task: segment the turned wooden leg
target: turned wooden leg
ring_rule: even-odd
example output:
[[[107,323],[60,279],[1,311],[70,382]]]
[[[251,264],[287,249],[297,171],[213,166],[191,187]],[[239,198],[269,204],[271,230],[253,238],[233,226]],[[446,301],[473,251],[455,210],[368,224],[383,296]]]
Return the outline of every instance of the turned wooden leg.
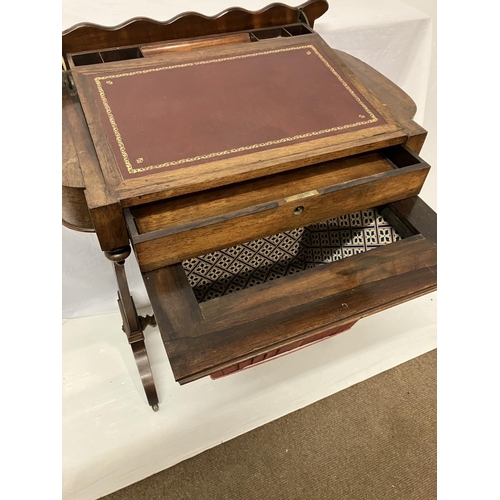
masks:
[[[131,249],[129,245],[115,250],[111,252],[105,252],[106,257],[113,262],[116,277],[118,285],[118,303],[123,322],[123,329],[131,346],[148,402],[154,411],[159,411],[158,398],[144,340],[144,336],[143,331],[147,325],[156,326],[156,322],[154,316],[148,316],[144,317],[138,316],[134,302],[129,290],[125,269],[125,259],[130,255]]]

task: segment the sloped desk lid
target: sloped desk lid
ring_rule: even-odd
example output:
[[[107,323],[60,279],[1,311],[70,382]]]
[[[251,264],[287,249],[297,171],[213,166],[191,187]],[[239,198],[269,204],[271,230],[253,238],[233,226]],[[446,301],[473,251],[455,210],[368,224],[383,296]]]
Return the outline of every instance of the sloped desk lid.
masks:
[[[288,155],[298,152],[313,155],[319,146],[337,145],[358,139],[372,138],[373,144],[385,138],[384,133],[395,133],[399,128],[380,104],[365,90],[360,90],[332,57],[332,53],[318,35],[313,35],[301,44],[281,43],[252,43],[218,53],[214,50],[202,51],[184,57],[177,55],[159,60],[145,58],[126,62],[78,69],[86,84],[78,86],[86,116],[100,125],[91,131],[97,151],[104,135],[122,179],[126,181],[158,174],[173,173],[177,180],[211,169],[230,169],[260,163],[263,158],[274,157],[279,164],[284,146]]]

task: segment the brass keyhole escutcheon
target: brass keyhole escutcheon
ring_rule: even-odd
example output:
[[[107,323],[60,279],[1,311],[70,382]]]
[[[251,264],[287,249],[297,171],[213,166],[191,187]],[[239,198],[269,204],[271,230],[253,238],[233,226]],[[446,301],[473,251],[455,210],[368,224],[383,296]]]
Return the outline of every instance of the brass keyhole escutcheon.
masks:
[[[304,206],[300,206],[296,207],[293,213],[295,214],[293,215],[297,215],[297,216],[302,214],[304,210]]]

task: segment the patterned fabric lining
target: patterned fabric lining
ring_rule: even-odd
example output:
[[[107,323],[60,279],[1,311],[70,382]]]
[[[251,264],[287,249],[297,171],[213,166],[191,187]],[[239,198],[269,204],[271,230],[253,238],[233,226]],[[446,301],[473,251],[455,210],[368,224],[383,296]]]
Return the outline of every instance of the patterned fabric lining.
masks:
[[[351,256],[397,241],[401,238],[385,219],[374,209],[368,209],[264,238],[256,240],[195,258],[183,262],[183,266],[198,302],[202,302],[251,287],[311,268]]]

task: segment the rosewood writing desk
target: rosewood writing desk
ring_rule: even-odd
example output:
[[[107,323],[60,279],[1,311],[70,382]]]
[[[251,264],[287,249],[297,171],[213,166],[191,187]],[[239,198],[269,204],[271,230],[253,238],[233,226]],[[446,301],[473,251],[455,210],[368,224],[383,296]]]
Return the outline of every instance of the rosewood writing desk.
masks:
[[[113,262],[118,285],[118,302],[124,329],[133,351],[149,404],[157,411],[159,402],[142,334],[147,325],[158,325],[175,378],[181,385],[208,375],[215,379],[349,329],[359,319],[436,289],[436,215],[418,196],[430,167],[418,156],[427,132],[414,122],[415,104],[401,89],[358,59],[329,47],[313,29],[314,21],[328,9],[326,1],[314,0],[295,8],[275,3],[256,13],[234,8],[212,18],[187,12],[165,23],[136,18],[112,29],[84,23],[63,32],[63,224],[75,230],[95,232],[104,255]],[[124,264],[133,247],[155,315],[139,317],[128,287]]]

